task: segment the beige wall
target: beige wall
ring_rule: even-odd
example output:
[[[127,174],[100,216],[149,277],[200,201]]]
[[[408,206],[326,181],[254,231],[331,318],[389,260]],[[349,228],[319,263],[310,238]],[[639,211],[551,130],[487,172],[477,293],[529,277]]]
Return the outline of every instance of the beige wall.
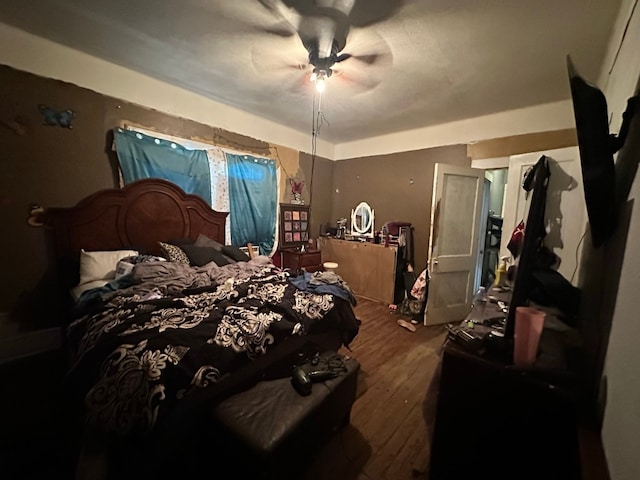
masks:
[[[45,79],[0,66],[0,82],[3,92],[0,96],[0,144],[3,150],[0,180],[0,212],[4,236],[0,236],[0,248],[5,275],[0,290],[0,311],[11,311],[11,318],[20,321],[25,328],[37,325],[55,325],[58,319],[52,315],[56,304],[50,287],[55,279],[46,246],[44,229],[27,226],[26,222],[29,206],[33,203],[45,206],[70,206],[87,195],[97,190],[114,186],[114,173],[107,150],[106,99],[90,91],[60,82]],[[43,118],[38,109],[39,103],[58,109],[73,109],[76,115],[72,130],[43,125]]]
[[[520,154],[539,151],[556,149],[573,146],[577,145],[577,138],[575,128],[570,129],[554,130],[513,136],[496,138],[474,142],[468,145],[467,149],[467,153],[471,160],[485,159],[510,156]]]
[[[310,185],[308,180],[303,191],[305,200],[311,207],[310,235],[313,239],[319,235],[321,223],[326,223],[326,219],[331,217],[332,202],[331,187],[335,162],[324,158],[318,157],[313,161],[311,155],[304,153],[300,153],[300,165],[306,179],[311,179],[313,170],[313,180]],[[308,196],[312,188],[313,192],[312,198]]]
[[[637,172],[640,161],[640,114],[636,113],[624,146],[618,153],[616,159],[617,193],[620,213],[616,230],[611,240],[597,251],[593,258],[596,268],[585,272],[585,276],[599,276],[602,280],[602,307],[598,310],[584,310],[590,314],[584,319],[596,327],[592,329],[603,348],[599,359],[600,387],[599,398],[602,415],[602,436],[611,480],[632,480],[640,478],[640,462],[636,448],[640,443],[640,384],[638,373],[640,361],[638,310],[638,291],[640,287],[640,257],[637,252],[640,239],[640,217],[638,201],[640,197],[640,177]],[[611,119],[610,128],[615,134],[619,131],[627,99],[633,95],[640,95],[640,57],[637,52],[640,41],[640,12],[634,0],[623,0],[606,58],[599,83],[605,94]]]
[[[339,217],[350,218],[351,211],[360,201],[367,201],[375,212],[375,229],[379,230],[386,221],[409,221],[414,227],[414,237],[415,269],[419,272],[426,267],[434,168],[435,163],[445,163],[464,166],[470,166],[470,161],[466,154],[466,145],[455,145],[391,154],[345,160],[336,162],[333,171],[331,215],[322,220],[334,224]]]

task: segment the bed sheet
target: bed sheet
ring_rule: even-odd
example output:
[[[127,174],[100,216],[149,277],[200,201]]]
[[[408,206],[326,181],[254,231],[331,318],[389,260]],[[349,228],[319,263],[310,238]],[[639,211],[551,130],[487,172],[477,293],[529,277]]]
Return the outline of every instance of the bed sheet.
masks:
[[[359,324],[348,302],[335,295],[299,289],[292,281],[291,272],[278,269],[264,256],[250,261],[218,267],[214,263],[201,268],[167,262],[152,262],[135,265],[129,287],[98,296],[77,306],[73,320],[68,329],[68,342],[74,354],[74,361],[68,375],[69,386],[84,400],[88,425],[102,431],[123,435],[151,432],[180,405],[228,379],[248,364],[259,361],[286,339],[336,331],[343,344],[347,346],[357,334]]]

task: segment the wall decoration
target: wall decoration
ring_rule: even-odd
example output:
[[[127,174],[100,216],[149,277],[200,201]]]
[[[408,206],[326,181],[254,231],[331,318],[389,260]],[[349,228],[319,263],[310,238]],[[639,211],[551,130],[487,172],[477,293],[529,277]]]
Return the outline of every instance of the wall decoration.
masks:
[[[302,199],[302,191],[305,183],[304,181],[296,182],[293,178],[289,179],[292,194],[294,198],[291,201],[292,204],[304,204],[304,201]]]
[[[299,247],[308,242],[311,237],[309,232],[310,224],[310,205],[293,204],[280,204],[280,245],[284,248]]]
[[[71,129],[72,127],[71,123],[74,117],[75,113],[73,110],[67,109],[60,111],[58,111],[52,108],[42,104],[38,105],[38,110],[42,113],[44,121],[44,125],[53,126],[59,126],[65,128]]]

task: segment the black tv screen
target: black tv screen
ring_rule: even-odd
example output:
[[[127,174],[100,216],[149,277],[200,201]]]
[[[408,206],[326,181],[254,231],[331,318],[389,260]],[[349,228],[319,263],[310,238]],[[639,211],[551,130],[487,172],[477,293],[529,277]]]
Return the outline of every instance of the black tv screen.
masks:
[[[516,272],[505,327],[504,336],[508,339],[513,339],[515,328],[515,315],[517,307],[528,305],[533,281],[533,273],[537,266],[538,254],[542,246],[545,234],[544,227],[547,187],[550,174],[547,156],[542,155],[528,175],[534,177],[525,179],[525,182],[528,186],[527,191],[532,192],[531,201],[526,217],[524,235],[516,265]]]
[[[605,243],[615,228],[616,224],[615,193],[615,168],[613,154],[615,152],[609,131],[609,122],[606,99],[602,91],[595,86],[589,83],[578,74],[570,58],[566,57],[578,140],[585,199],[593,246],[598,247]]]

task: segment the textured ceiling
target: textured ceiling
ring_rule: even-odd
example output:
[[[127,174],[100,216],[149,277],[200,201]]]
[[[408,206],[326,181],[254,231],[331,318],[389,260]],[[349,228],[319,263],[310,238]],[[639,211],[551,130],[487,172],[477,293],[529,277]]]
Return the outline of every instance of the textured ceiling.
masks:
[[[620,0],[413,0],[109,0],[0,0],[0,21],[189,90],[300,131],[310,131],[313,91],[309,78],[312,69],[301,36],[308,41],[320,30],[323,37],[332,23],[348,33],[343,51],[354,56],[334,65],[334,73],[329,80],[320,106],[326,120],[321,137],[335,144],[570,98],[565,60],[569,53],[581,74],[595,82]]]

